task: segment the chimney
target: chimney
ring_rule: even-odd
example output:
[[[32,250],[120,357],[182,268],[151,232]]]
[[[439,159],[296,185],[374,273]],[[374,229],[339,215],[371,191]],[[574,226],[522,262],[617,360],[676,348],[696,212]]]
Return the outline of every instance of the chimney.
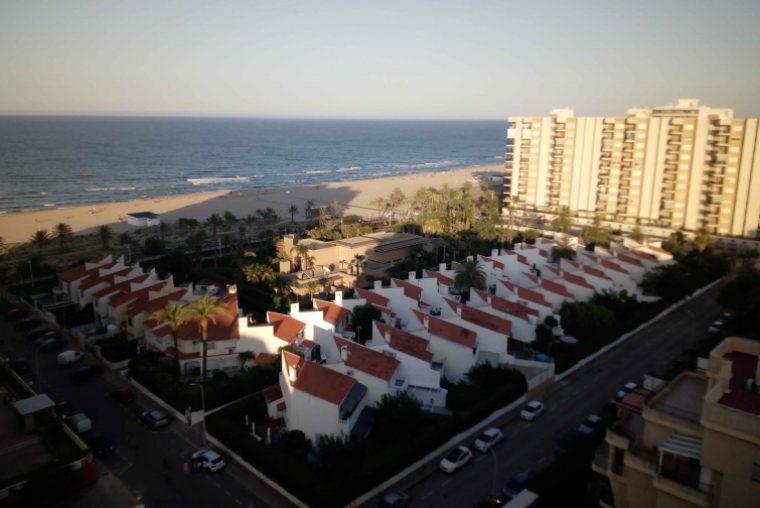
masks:
[[[409,273],[408,271],[408,276],[409,280],[415,280],[416,278],[416,271],[410,271]]]
[[[348,348],[347,346],[342,346],[341,349],[341,359],[343,362],[347,362],[348,360],[349,353]]]
[[[473,261],[474,257],[472,256],[467,256],[466,259],[468,261]]]
[[[490,306],[492,302],[492,298],[491,294],[488,294],[487,297],[487,302]]]
[[[254,319],[253,318],[251,314],[249,314],[246,316],[247,320],[247,325],[248,327],[252,327],[256,325],[256,320]]]
[[[443,272],[446,271],[447,267],[446,263],[440,263],[439,266],[439,272]]]
[[[292,365],[288,367],[288,374],[290,382],[295,382],[297,378],[298,372],[298,366],[296,365]]]
[[[429,326],[429,317],[427,316],[425,316],[423,322],[425,328],[428,328]]]
[[[391,339],[391,332],[388,330],[386,330],[384,334],[384,338],[387,343],[390,343]]]
[[[458,316],[461,316],[462,312],[462,306],[461,304],[457,304],[457,308],[456,311]]]
[[[492,249],[491,254],[492,257],[497,257],[499,254],[499,250],[497,249]]]
[[[291,303],[290,307],[290,311],[291,315],[296,314],[298,314],[300,310],[299,303],[297,302],[295,303]]]
[[[238,317],[240,318],[244,316],[243,311],[244,310],[240,307],[238,307]]]
[[[375,280],[374,283],[374,289],[377,290],[381,289],[382,287],[382,280]]]

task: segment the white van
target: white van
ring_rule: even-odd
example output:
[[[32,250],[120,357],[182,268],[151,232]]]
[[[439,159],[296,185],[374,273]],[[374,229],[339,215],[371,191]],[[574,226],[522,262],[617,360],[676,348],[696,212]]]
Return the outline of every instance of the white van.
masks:
[[[83,413],[79,413],[69,417],[68,422],[69,426],[78,434],[81,434],[91,430],[92,429],[91,420]]]
[[[57,363],[60,365],[68,365],[76,362],[82,359],[84,355],[84,353],[77,351],[70,350],[60,353],[57,357]]]

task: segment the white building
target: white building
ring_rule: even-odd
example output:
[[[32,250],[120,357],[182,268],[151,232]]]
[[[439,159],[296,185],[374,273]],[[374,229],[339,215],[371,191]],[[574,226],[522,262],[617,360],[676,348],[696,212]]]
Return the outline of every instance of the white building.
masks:
[[[147,227],[160,225],[160,216],[151,212],[135,212],[127,214],[126,218],[128,224],[136,226],[143,226]]]

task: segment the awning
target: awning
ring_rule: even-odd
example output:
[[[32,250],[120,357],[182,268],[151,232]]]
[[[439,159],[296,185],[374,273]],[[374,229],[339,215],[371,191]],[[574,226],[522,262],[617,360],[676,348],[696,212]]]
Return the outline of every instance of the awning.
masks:
[[[700,459],[703,442],[704,441],[700,438],[682,435],[675,433],[658,447],[660,451],[695,459]]]

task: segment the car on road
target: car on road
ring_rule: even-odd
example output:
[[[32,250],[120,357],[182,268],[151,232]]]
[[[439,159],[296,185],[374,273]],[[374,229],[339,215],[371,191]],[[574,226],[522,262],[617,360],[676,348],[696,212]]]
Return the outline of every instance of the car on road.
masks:
[[[381,499],[376,508],[402,508],[408,506],[409,500],[409,495],[402,491],[395,491],[387,494]]]
[[[30,367],[27,361],[23,358],[16,358],[8,361],[8,366],[16,372],[20,374],[21,373],[25,373],[30,371]]]
[[[56,404],[55,408],[55,412],[58,417],[65,420],[76,413],[72,405],[64,401],[61,402]]]
[[[718,322],[719,321],[724,325],[730,321],[732,317],[732,312],[725,312],[718,318]]]
[[[27,318],[29,317],[23,319],[16,324],[15,329],[21,331],[30,330],[40,325],[41,321],[35,318]]]
[[[119,402],[124,403],[129,403],[135,401],[135,396],[133,392],[129,388],[125,387],[119,387],[109,392],[109,396]]]
[[[87,444],[94,454],[99,457],[108,457],[114,453],[114,447],[107,438],[100,434],[94,434],[87,440]]]
[[[498,428],[488,428],[477,438],[474,444],[474,448],[484,453],[504,439],[504,435]]]
[[[42,327],[37,327],[27,332],[26,336],[27,340],[33,341],[41,337],[52,330]]]
[[[710,333],[719,333],[721,330],[724,323],[720,320],[716,320],[709,326],[708,331]]]
[[[61,332],[56,330],[48,330],[47,332],[37,339],[35,340],[35,344],[38,346],[42,344],[45,340],[61,338],[62,336]]]
[[[474,508],[495,508],[500,507],[505,505],[505,501],[499,498],[490,496],[474,505]]]
[[[544,412],[545,408],[541,402],[537,401],[531,401],[526,405],[520,413],[520,418],[527,421],[533,421],[540,416]]]
[[[50,338],[45,340],[40,346],[40,350],[45,351],[49,351],[63,347],[67,346],[67,340],[62,337],[57,338]]]
[[[75,381],[86,381],[94,377],[103,373],[103,367],[99,365],[87,365],[76,370],[71,378]]]
[[[79,413],[68,417],[67,422],[70,427],[78,434],[82,434],[91,430],[92,429],[92,425],[91,421],[87,415],[83,413]]]
[[[565,455],[575,447],[585,436],[579,431],[574,429],[566,432],[555,445],[553,452],[555,456],[561,457]]]
[[[84,353],[77,351],[71,350],[67,350],[57,356],[57,363],[60,365],[69,365],[76,362],[80,360],[84,357]]]
[[[502,495],[504,500],[509,501],[515,497],[524,490],[529,479],[529,475],[525,471],[514,475],[502,489]]]
[[[618,400],[622,400],[627,394],[632,392],[638,387],[638,383],[628,382],[617,392],[616,397]]]
[[[141,420],[147,425],[153,429],[158,429],[169,425],[170,421],[168,416],[164,412],[160,410],[149,410],[151,411],[146,411],[141,414]]]
[[[595,415],[591,415],[579,425],[577,430],[583,434],[588,436],[593,434],[604,426],[604,422],[600,416]]]
[[[452,473],[460,469],[472,460],[472,452],[465,446],[458,446],[449,452],[441,461],[439,466],[441,470],[448,473]]]
[[[9,321],[14,321],[18,319],[24,318],[29,315],[27,309],[15,308],[8,311],[5,316],[5,319]]]
[[[205,449],[201,449],[192,454],[191,458],[196,469],[206,469],[212,472],[217,472],[226,466],[225,460],[217,453],[211,450]]]

